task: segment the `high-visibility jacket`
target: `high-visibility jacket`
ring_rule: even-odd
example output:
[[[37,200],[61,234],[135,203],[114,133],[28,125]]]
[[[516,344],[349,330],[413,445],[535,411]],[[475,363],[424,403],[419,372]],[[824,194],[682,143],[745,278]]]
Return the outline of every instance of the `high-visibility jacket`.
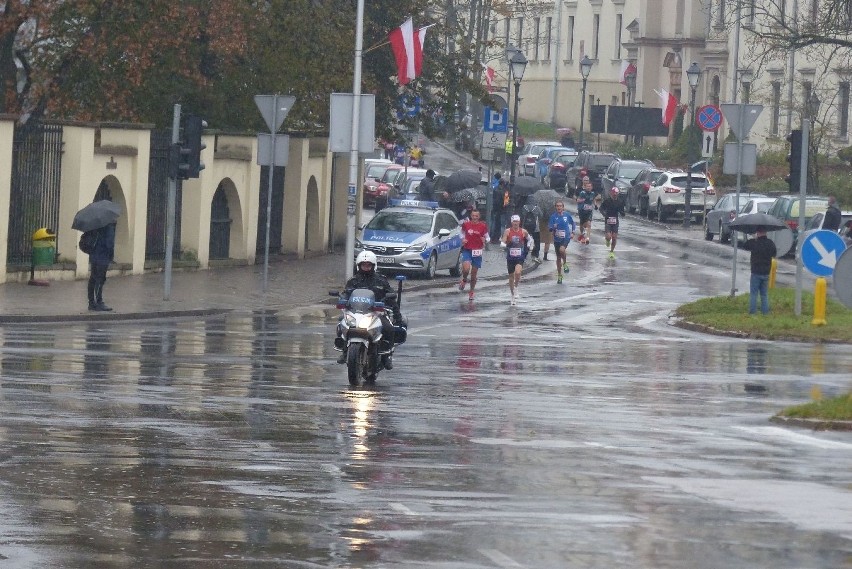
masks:
[[[508,136],[505,145],[505,153],[507,154],[511,154],[513,145],[511,137],[510,139]]]

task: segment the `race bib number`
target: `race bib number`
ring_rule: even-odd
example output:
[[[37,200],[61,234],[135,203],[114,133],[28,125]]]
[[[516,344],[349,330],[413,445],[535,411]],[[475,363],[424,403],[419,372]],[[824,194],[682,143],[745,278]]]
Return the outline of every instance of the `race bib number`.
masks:
[[[483,250],[481,249],[472,249],[471,252],[472,257],[481,257],[483,253]]]
[[[606,221],[607,224],[614,225],[618,223],[618,218],[616,217],[608,217]]]
[[[561,239],[559,240],[564,240],[566,236],[566,234],[565,230],[556,230],[555,233],[556,238]]]
[[[583,209],[589,211],[593,209],[593,204],[589,203],[584,203],[583,205]]]
[[[522,254],[522,248],[510,248],[509,251],[509,255],[512,257],[520,257]]]

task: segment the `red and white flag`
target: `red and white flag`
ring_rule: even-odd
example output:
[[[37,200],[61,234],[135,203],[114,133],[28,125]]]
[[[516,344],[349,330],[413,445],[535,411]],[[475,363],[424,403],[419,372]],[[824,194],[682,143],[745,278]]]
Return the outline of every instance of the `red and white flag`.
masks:
[[[489,92],[494,92],[494,87],[493,85],[496,73],[495,69],[489,66],[485,66],[485,71],[484,75],[485,79],[485,82]]]
[[[662,124],[667,127],[670,125],[677,111],[677,100],[671,93],[664,89],[654,92],[660,97],[661,103],[661,108],[662,112],[661,114]]]
[[[628,73],[636,74],[637,69],[633,63],[626,60],[622,60],[621,65],[620,76],[621,78],[620,83],[626,86],[627,82],[626,78]]]
[[[422,66],[422,50],[427,26],[414,31],[412,18],[410,18],[398,28],[390,32],[389,38],[397,65],[398,71],[399,85],[405,85],[421,74]]]

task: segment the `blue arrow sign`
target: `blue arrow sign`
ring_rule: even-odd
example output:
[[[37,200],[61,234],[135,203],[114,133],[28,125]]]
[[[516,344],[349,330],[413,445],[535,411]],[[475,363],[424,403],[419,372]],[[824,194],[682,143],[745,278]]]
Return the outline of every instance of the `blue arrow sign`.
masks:
[[[495,110],[488,108],[484,109],[483,127],[483,131],[491,133],[508,133],[508,108],[500,110]]]
[[[819,230],[806,237],[802,244],[801,251],[803,266],[815,275],[821,277],[830,276],[834,271],[838,259],[847,247],[841,236],[833,231],[825,230]]]

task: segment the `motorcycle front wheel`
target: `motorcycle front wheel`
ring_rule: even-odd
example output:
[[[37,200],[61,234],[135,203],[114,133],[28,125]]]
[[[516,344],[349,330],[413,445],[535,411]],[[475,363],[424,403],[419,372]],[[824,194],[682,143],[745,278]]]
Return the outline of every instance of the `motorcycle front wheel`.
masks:
[[[348,381],[351,386],[357,386],[362,376],[365,375],[367,364],[367,350],[365,346],[359,343],[350,345],[347,352],[347,365]]]

